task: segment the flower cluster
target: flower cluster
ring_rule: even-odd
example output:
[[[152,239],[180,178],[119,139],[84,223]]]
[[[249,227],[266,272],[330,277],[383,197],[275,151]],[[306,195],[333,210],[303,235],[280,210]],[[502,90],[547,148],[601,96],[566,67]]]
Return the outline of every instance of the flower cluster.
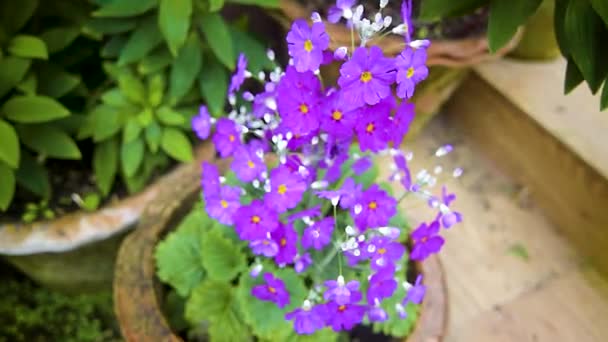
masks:
[[[203,106],[191,124],[201,139],[211,138],[221,158],[232,158],[231,169],[232,180],[222,177],[217,167],[208,163],[203,163],[202,180],[203,195],[208,214],[222,224],[232,226],[239,239],[246,242],[254,261],[250,276],[264,279],[250,291],[259,300],[273,302],[280,308],[293,304],[289,289],[281,278],[262,270],[270,259],[278,268],[291,267],[311,284],[308,296],[292,311],[285,313],[285,319],[293,321],[297,334],[310,334],[327,326],[338,332],[351,329],[366,318],[371,322],[387,321],[388,315],[382,304],[402,287],[407,294],[394,306],[400,317],[406,317],[404,306],[408,303],[420,304],[426,290],[420,275],[414,284],[406,282],[403,262],[406,255],[404,241],[408,239],[406,227],[393,224],[399,202],[405,195],[415,194],[439,209],[437,217],[429,224],[424,223],[411,233],[412,259],[423,260],[440,249],[444,242],[439,234],[441,227],[449,228],[461,220],[461,215],[448,208],[455,197],[444,190],[440,197],[435,197],[427,190],[436,180],[426,172],[413,178],[407,165],[409,157],[398,150],[414,116],[414,105],[407,100],[414,94],[416,84],[427,76],[425,42],[411,42],[406,33],[403,53],[394,58],[385,56],[379,47],[365,45],[372,33],[380,33],[390,19],[379,17],[372,25],[368,19],[362,19],[362,7],[353,8],[354,1],[339,1],[328,18],[334,22],[344,17],[361,38],[361,46],[328,51],[330,39],[318,14],[313,14],[311,24],[304,20],[295,21],[287,37],[291,61],[285,70],[277,68],[268,74],[256,75],[264,90],[255,95],[247,91],[237,94],[247,78],[251,78],[245,57],[240,56],[229,90],[230,116],[215,120]],[[403,195],[398,200],[378,184],[365,182],[362,177],[372,168],[371,153],[390,155],[395,162],[390,180],[401,182]],[[332,87],[322,84],[319,74],[319,66],[337,60],[342,62],[338,83]],[[331,279],[323,278],[327,274],[335,274]],[[392,95],[395,90],[400,104]]]

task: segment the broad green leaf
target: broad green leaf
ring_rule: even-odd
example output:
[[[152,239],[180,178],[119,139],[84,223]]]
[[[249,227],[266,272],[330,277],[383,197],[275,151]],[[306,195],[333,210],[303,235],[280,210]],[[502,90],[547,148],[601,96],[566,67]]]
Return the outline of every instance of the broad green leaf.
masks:
[[[155,108],[161,104],[163,100],[165,88],[165,79],[163,73],[156,73],[148,78],[148,104]]]
[[[9,43],[8,50],[12,55],[20,57],[29,58],[48,59],[48,53],[47,48],[44,42],[39,38],[34,36],[28,35],[18,35],[13,38]]]
[[[59,98],[67,94],[79,85],[81,80],[79,76],[69,73],[51,64],[46,64],[40,68],[39,76],[38,93],[42,95],[46,95],[53,98]]]
[[[567,94],[577,87],[584,80],[582,75],[576,64],[572,59],[573,58],[568,58],[565,77],[565,82],[564,93]]]
[[[120,89],[126,98],[130,101],[134,103],[141,104],[145,104],[146,100],[145,88],[143,82],[139,79],[131,74],[126,73],[119,76],[118,80],[118,84]]]
[[[90,35],[97,39],[101,39],[105,35],[114,35],[130,31],[136,27],[136,20],[130,18],[126,19],[116,18],[91,18],[85,25],[82,29],[82,33]]]
[[[24,125],[18,127],[19,136],[24,145],[36,152],[48,157],[62,159],[81,159],[81,154],[76,144],[69,135],[55,127],[48,125]]]
[[[419,19],[426,21],[439,20],[446,17],[461,15],[480,7],[485,4],[487,4],[487,0],[461,0],[457,1],[451,0],[425,0],[421,2],[421,7]]]
[[[218,11],[222,8],[224,4],[224,0],[209,0],[209,11],[214,12]]]
[[[89,114],[91,117],[93,130],[91,133],[93,137],[93,141],[97,143],[98,142],[105,140],[119,132],[123,125],[123,118],[116,108],[110,106],[102,105],[97,107]]]
[[[69,45],[77,38],[80,33],[80,28],[74,26],[68,27],[58,27],[52,28],[42,33],[40,37],[45,43],[49,54],[55,53],[64,49]]]
[[[125,107],[131,105],[131,104],[128,100],[118,88],[112,88],[102,94],[101,99],[105,104],[110,105],[116,107]]]
[[[174,126],[178,126],[182,125],[186,122],[186,118],[179,113],[168,107],[160,107],[156,112],[157,117],[160,122],[166,125]]]
[[[193,289],[200,284],[204,278],[205,272],[201,260],[201,239],[208,227],[212,222],[202,208],[195,208],[186,216],[175,231],[170,233],[167,237],[158,244],[155,251],[155,258],[158,277],[164,282],[172,286],[181,297],[188,297]]]
[[[199,85],[202,97],[205,99],[209,110],[213,116],[218,117],[224,113],[224,107],[227,93],[228,83],[228,76],[224,67],[211,58],[208,64],[204,70],[199,74]]]
[[[31,72],[15,87],[20,91],[26,96],[35,96],[38,85],[38,82],[36,74],[37,73]]]
[[[602,19],[607,27],[608,27],[608,2],[604,0],[590,0],[590,2],[594,9]]]
[[[588,84],[592,92],[595,94],[600,87],[608,72],[608,47],[605,43],[604,39],[608,34],[608,29],[600,18],[595,12],[588,1],[584,0],[571,0],[566,11],[565,24],[565,32],[568,45],[572,46],[571,55]]]
[[[232,38],[229,30],[223,18],[218,13],[210,13],[201,17],[199,21],[200,28],[204,35],[210,48],[218,59],[221,62],[230,69],[234,69],[235,63],[235,54],[232,43]]]
[[[27,22],[32,16],[38,6],[38,0],[22,0],[18,1],[0,1],[0,21],[7,34],[11,35],[19,31]]]
[[[19,140],[17,134],[12,125],[5,121],[0,119],[0,137],[2,137],[2,142],[0,145],[0,161],[4,161],[6,164],[12,168],[17,168],[19,165],[20,157]]]
[[[288,339],[287,337],[286,342],[321,342],[319,341],[328,342],[334,342],[339,341],[340,335],[332,330],[332,329],[328,327],[317,331],[315,333],[308,335],[303,335],[297,334],[294,330]]]
[[[48,198],[51,193],[51,187],[47,171],[43,166],[27,153],[22,155],[22,156],[19,168],[16,172],[16,179],[18,184],[35,194],[43,198]]]
[[[228,239],[218,230],[220,228],[215,228],[205,234],[201,244],[201,259],[204,267],[209,278],[215,280],[228,282],[235,278],[239,273],[245,270],[247,266],[246,261],[246,256],[241,250],[241,248],[232,241]]]
[[[123,180],[127,187],[128,192],[132,194],[141,191],[148,183],[155,170],[158,168],[163,168],[167,166],[166,162],[167,158],[164,154],[158,154],[154,155],[149,153],[146,151],[143,158],[142,165],[138,170],[132,177],[127,177],[123,172],[122,176]]]
[[[49,97],[43,96],[20,96],[16,97],[13,97],[6,102],[0,111],[10,120],[21,123],[34,123],[50,121],[68,116],[70,113],[65,107],[55,100]]]
[[[202,61],[202,57],[199,40],[196,34],[191,34],[183,47],[179,51],[179,53],[173,62],[170,76],[169,91],[170,101],[173,103],[177,103],[191,88],[201,68]]]
[[[278,8],[279,6],[279,0],[227,0],[227,2],[234,3],[236,3],[248,5],[254,5],[263,7],[274,8]]]
[[[138,169],[141,165],[144,158],[145,147],[142,139],[137,139],[128,143],[123,143],[121,146],[120,156],[122,168],[123,171],[127,177],[132,177],[136,173]]]
[[[537,9],[543,0],[513,0],[509,1],[499,0],[492,0],[490,4],[490,11],[488,25],[488,34],[490,50],[493,52],[497,51],[510,41],[516,32],[519,26],[523,25],[526,21]]]
[[[151,124],[154,120],[154,115],[151,109],[150,108],[146,108],[136,115],[138,121],[142,127],[146,127]]]
[[[557,42],[561,52],[564,57],[568,58],[570,55],[569,48],[566,36],[565,29],[565,18],[569,0],[555,0],[554,19],[554,29]]]
[[[140,0],[134,1],[114,0],[93,13],[93,16],[100,17],[129,17],[139,15],[144,13],[153,8],[158,4],[158,0]]]
[[[135,118],[132,118],[128,119],[123,129],[123,143],[128,143],[138,138],[143,128],[139,123],[137,119]]]
[[[231,29],[231,34],[233,38],[233,43],[235,51],[241,51],[246,55],[248,62],[247,70],[248,70],[255,74],[264,69],[274,69],[274,63],[268,59],[266,52],[267,50],[263,44],[247,33],[236,29]]]
[[[173,57],[169,51],[164,47],[156,50],[147,56],[142,59],[137,68],[138,72],[143,75],[150,74],[159,71],[163,69],[167,66],[173,61]]]
[[[88,193],[83,196],[81,202],[77,204],[84,210],[89,212],[93,212],[97,210],[98,209],[101,202],[101,198],[99,194],[95,193]]]
[[[204,322],[208,322],[210,339],[215,342],[225,342],[248,341],[250,340],[249,328],[243,322],[239,308],[239,303],[236,297],[235,289],[228,283],[206,280],[192,291],[192,295],[188,300],[186,304],[185,314],[186,318],[193,326],[197,326]]]
[[[13,198],[15,190],[15,175],[12,169],[6,164],[0,161],[0,210],[6,210],[9,206]]]
[[[608,78],[607,78],[604,83],[601,96],[600,109],[602,111],[608,108]]]
[[[21,81],[26,74],[28,70],[32,60],[16,57],[10,56],[6,56],[0,59],[0,98],[4,96],[7,93]]]
[[[123,35],[116,35],[111,37],[104,45],[101,49],[100,56],[104,58],[115,58],[119,56],[123,50],[128,40],[127,36]]]
[[[155,122],[153,122],[145,128],[145,139],[149,149],[152,153],[156,153],[159,149],[162,137],[162,130],[160,126]]]
[[[190,25],[190,18],[192,14],[192,0],[160,0],[158,19],[159,27],[172,54],[176,55],[186,39]]]
[[[109,139],[95,145],[95,149],[93,155],[93,168],[97,185],[103,196],[107,196],[111,191],[118,168],[118,146],[117,139]]]
[[[170,156],[174,159],[181,161],[186,162],[192,161],[193,157],[192,147],[190,142],[186,135],[178,129],[169,127],[168,127],[163,130],[161,142],[161,148]]]
[[[119,56],[118,65],[123,66],[140,60],[157,47],[162,41],[162,36],[157,24],[155,16],[150,16],[138,23],[137,28],[133,31]]]

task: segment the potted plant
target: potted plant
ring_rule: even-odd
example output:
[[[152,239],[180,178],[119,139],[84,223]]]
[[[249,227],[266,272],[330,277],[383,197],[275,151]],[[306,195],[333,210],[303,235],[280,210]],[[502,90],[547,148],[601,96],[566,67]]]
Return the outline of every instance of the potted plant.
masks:
[[[444,243],[440,230],[461,222],[461,215],[450,208],[455,197],[444,188],[439,196],[431,192],[437,178],[424,170],[413,177],[406,163],[410,157],[391,147],[400,145],[414,115],[414,106],[409,100],[427,73],[425,50],[429,42],[412,40],[397,58],[387,58],[377,46],[364,46],[328,54],[329,39],[323,23],[315,13],[311,27],[305,20],[295,21],[287,37],[291,62],[284,72],[277,68],[263,81],[262,93],[237,92],[249,73],[242,55],[230,87],[228,102],[233,109],[231,117],[213,120],[204,109],[192,122],[200,138],[211,137],[220,156],[219,164],[202,163],[202,205],[198,205],[199,181],[195,171],[166,190],[166,196],[150,206],[140,228],[127,238],[120,249],[114,285],[115,307],[124,337],[129,341],[182,340],[176,328],[185,316],[194,338],[209,337],[211,341],[284,340],[334,340],[349,332],[357,339],[370,331],[358,333],[357,326],[373,327],[374,333],[413,341],[440,340],[445,320],[445,296],[441,272],[434,257]],[[396,207],[405,196],[418,196],[438,211],[436,216],[413,230]],[[341,60],[341,75],[337,84],[323,89],[319,71],[320,64]],[[371,157],[384,153],[383,165],[393,164],[389,180],[400,184],[396,187],[378,179],[378,166]],[[177,320],[171,328],[161,308],[177,302]],[[159,279],[175,291],[165,301]],[[452,148],[446,145],[437,151],[438,157],[447,154]],[[393,86],[403,101],[398,105],[391,92]],[[179,310],[179,301],[185,302],[185,309]]]
[[[144,1],[140,2],[100,1],[93,5],[80,1],[56,1],[42,4],[35,0],[2,2],[2,14],[20,13],[13,18],[2,21],[0,39],[2,47],[0,97],[0,133],[8,139],[0,148],[0,209],[4,212],[0,225],[0,254],[40,283],[70,291],[92,290],[109,286],[117,247],[125,233],[136,223],[148,202],[159,194],[160,184],[180,178],[184,168],[176,167],[178,163],[213,159],[212,151],[202,144],[194,145],[195,137],[190,132],[190,119],[199,109],[192,104],[205,101],[215,117],[223,115],[223,104],[214,99],[223,97],[235,46],[239,46],[252,62],[251,70],[256,72],[271,63],[265,59],[265,47],[250,33],[241,11],[238,19],[228,23],[219,13],[221,6],[183,4],[177,7],[173,1]],[[191,18],[196,24],[180,27]]]

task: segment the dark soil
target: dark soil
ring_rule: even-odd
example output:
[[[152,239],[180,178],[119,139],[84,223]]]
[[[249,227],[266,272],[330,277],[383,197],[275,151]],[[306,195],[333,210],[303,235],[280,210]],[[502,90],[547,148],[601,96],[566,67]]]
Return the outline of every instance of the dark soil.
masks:
[[[413,6],[415,34],[415,38],[422,38],[440,40],[447,40],[477,37],[484,35],[487,29],[488,16],[488,12],[487,8],[481,8],[472,14],[458,17],[446,18],[438,22],[425,22],[415,19],[419,12],[420,4],[422,0],[413,0]],[[329,8],[335,4],[335,1],[315,0],[296,0],[310,11],[318,11],[323,17]],[[389,15],[393,18],[393,27],[402,23],[400,11],[401,7],[401,1],[391,0],[383,11],[384,16]],[[364,16],[369,17],[378,11],[379,0],[363,0],[359,2],[365,7]]]

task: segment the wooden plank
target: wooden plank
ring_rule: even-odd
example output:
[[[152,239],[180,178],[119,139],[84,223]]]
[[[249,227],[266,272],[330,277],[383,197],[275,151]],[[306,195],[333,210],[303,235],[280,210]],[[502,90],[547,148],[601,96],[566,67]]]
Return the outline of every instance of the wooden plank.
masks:
[[[591,167],[574,151],[516,105],[475,73],[472,73],[444,108],[453,124],[461,129],[489,157],[517,180],[526,185],[537,202],[551,220],[558,224],[567,240],[571,241],[601,272],[608,275],[608,182],[595,168]],[[534,231],[534,226],[526,227],[530,232]],[[546,101],[554,101],[554,98],[545,98]],[[591,130],[588,134],[594,134]]]

